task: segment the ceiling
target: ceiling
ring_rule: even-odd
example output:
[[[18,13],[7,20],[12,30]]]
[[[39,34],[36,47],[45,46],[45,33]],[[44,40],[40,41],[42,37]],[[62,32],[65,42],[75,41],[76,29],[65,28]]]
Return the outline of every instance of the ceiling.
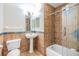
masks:
[[[51,3],[49,4],[56,8],[57,7],[63,5],[65,3]]]

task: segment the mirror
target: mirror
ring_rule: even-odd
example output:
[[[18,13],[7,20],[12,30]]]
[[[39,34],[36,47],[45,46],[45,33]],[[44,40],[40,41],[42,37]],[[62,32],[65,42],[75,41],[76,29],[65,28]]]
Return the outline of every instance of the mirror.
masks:
[[[44,15],[43,8],[44,10],[43,5],[44,4],[31,3],[26,3],[28,4],[24,4],[20,5],[20,7],[23,11],[26,16],[26,31],[29,32],[41,31],[42,33],[44,30],[44,20],[43,13]]]

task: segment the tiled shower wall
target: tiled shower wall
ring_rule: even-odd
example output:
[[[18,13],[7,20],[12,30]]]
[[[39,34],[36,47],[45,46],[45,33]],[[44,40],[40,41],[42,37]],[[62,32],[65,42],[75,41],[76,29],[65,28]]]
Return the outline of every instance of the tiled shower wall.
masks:
[[[60,44],[61,46],[62,42],[62,12],[59,12],[53,15],[55,15],[55,42],[56,44]],[[55,8],[55,12],[61,10],[62,6],[57,7]]]
[[[55,43],[54,38],[54,33],[55,25],[54,27],[55,20],[55,16],[53,15],[49,15],[55,11],[54,7],[50,6],[52,5],[46,4],[44,6],[44,39],[45,47],[45,51],[46,53],[46,48],[51,45]]]

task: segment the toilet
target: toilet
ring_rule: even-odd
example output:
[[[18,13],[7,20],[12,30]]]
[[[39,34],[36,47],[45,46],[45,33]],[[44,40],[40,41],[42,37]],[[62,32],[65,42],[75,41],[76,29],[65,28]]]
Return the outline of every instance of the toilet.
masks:
[[[8,52],[7,56],[20,56],[20,48],[19,50],[20,46],[21,39],[15,39],[13,40],[6,41],[7,47],[9,52]]]

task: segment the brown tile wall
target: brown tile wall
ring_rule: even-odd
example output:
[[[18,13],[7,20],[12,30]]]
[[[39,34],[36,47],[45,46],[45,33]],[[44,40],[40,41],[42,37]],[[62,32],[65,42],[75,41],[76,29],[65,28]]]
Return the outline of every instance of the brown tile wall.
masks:
[[[61,19],[62,15],[62,12],[59,12],[55,14],[55,43],[58,44],[62,44],[62,17]],[[62,7],[61,6],[56,8],[55,7],[55,12],[59,10],[61,10]]]
[[[34,45],[36,49],[37,50],[42,54],[44,55],[44,33],[37,33],[40,35],[33,41],[35,41],[35,45]]]
[[[55,10],[52,6],[46,3],[44,6],[44,37],[45,47],[45,51],[46,53],[46,48],[52,44],[54,43],[54,27],[55,29],[54,25],[55,21],[54,23],[55,17],[54,15],[48,15],[54,12]]]
[[[0,35],[0,42],[3,42],[3,35]]]

